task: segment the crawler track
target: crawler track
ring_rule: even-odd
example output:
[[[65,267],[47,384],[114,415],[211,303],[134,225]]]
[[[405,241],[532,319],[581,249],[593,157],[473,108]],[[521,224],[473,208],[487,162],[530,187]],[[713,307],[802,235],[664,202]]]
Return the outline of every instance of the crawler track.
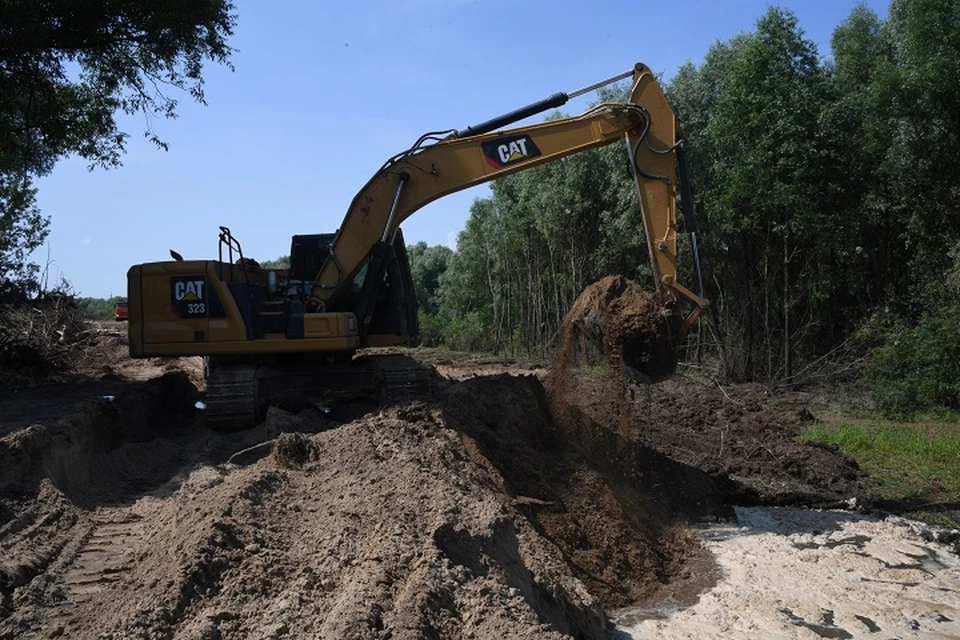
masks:
[[[317,363],[306,361],[275,361],[262,363],[210,361],[207,368],[206,423],[210,428],[220,431],[234,431],[254,427],[264,415],[266,407],[291,394],[297,394],[319,404],[326,404],[361,399],[382,404],[432,392],[434,385],[433,373],[430,368],[408,356],[400,354],[362,355],[347,363]]]

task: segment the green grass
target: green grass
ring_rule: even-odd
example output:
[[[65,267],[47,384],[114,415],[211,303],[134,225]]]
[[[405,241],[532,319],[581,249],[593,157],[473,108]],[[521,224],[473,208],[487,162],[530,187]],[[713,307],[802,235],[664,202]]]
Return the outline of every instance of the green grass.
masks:
[[[800,437],[804,440],[815,440],[833,444],[854,460],[878,485],[876,490],[882,506],[910,517],[945,526],[960,528],[960,419],[953,415],[902,422],[872,417],[827,416],[820,419]]]

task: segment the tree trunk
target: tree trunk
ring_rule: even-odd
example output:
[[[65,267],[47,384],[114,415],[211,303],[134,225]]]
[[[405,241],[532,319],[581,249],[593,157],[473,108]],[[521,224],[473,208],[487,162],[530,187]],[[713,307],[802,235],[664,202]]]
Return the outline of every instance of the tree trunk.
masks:
[[[784,378],[789,379],[792,375],[790,324],[790,285],[789,264],[790,260],[789,251],[789,230],[785,230],[784,234],[783,257],[783,283],[784,287],[783,300],[783,350]]]
[[[772,286],[769,279],[769,272],[770,250],[764,251],[763,269],[764,297],[764,318],[763,322],[764,340],[764,349],[766,357],[766,377],[768,381],[773,378],[773,356],[774,349],[771,338],[770,299],[770,290]],[[770,249],[769,235],[765,246]]]

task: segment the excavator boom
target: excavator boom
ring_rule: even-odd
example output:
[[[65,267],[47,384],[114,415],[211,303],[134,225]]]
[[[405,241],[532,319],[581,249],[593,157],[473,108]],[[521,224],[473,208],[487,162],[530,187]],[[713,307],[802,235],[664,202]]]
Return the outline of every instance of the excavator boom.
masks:
[[[562,93],[483,124],[462,130],[426,147],[419,144],[389,160],[354,197],[333,243],[331,255],[317,274],[310,304],[320,310],[333,304],[379,243],[387,243],[401,223],[423,206],[446,195],[570,155],[625,139],[632,161],[657,289],[666,288],[665,295],[688,297],[698,310],[706,307],[706,301],[676,283],[677,251],[676,206],[677,174],[675,152],[681,141],[673,112],[649,68],[638,64],[632,72],[633,84],[628,102],[600,104],[578,117],[564,118],[524,127],[487,133],[491,129],[564,103],[568,95]]]

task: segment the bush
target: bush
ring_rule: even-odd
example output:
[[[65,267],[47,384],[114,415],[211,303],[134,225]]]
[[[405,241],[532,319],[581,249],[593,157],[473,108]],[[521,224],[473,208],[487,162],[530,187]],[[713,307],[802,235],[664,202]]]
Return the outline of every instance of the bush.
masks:
[[[489,330],[483,320],[481,313],[477,311],[472,311],[462,315],[449,317],[439,316],[437,320],[442,323],[442,333],[443,343],[448,347],[455,350],[472,351],[491,351],[495,348]]]
[[[429,313],[420,308],[418,312],[419,336],[419,344],[426,347],[440,347],[443,343],[443,333],[444,323],[437,314]]]
[[[77,347],[89,339],[89,329],[75,300],[69,292],[56,291],[46,293],[36,298],[12,300],[9,296],[0,307],[0,381],[7,383],[18,383],[38,380],[59,370],[73,366],[82,355],[82,350]]]
[[[85,297],[76,299],[78,307],[86,318],[98,320],[114,320],[115,303],[128,299],[124,296],[114,296],[106,299]]]
[[[892,331],[884,343],[870,354],[866,368],[866,378],[871,396],[878,410],[889,417],[910,418],[921,412],[945,409],[954,410],[960,409],[960,308],[948,308],[924,315],[914,326],[904,326]]]

